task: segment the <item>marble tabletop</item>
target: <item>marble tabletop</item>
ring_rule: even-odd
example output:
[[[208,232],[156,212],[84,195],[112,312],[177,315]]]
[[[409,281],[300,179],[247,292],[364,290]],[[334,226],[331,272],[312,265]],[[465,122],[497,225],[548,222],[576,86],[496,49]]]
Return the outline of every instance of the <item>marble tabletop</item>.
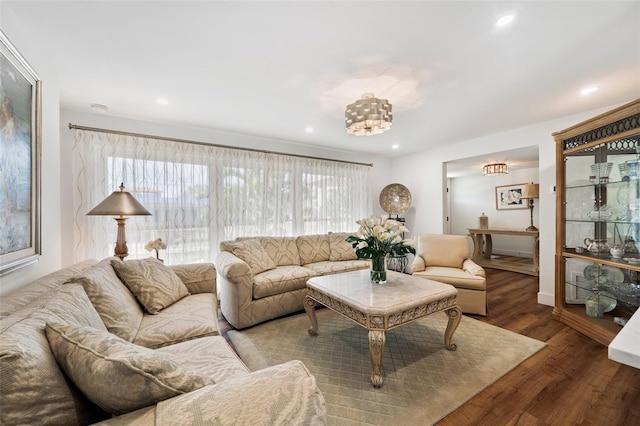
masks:
[[[311,278],[308,282],[307,286],[327,295],[335,297],[344,303],[364,313],[374,313],[382,315],[398,312],[457,295],[457,289],[451,285],[392,271],[387,271],[387,284],[371,284],[369,270],[360,270],[351,272]]]
[[[634,367],[640,369],[640,308],[634,314],[627,323],[608,346],[608,355],[609,359]]]

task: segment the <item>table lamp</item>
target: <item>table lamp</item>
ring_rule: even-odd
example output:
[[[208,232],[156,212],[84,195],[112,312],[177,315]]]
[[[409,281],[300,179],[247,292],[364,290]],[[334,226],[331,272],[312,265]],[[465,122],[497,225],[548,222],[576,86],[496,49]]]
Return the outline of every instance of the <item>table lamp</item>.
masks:
[[[141,215],[151,215],[151,213],[147,210],[128,192],[123,191],[125,188],[123,183],[119,187],[120,191],[115,191],[90,211],[86,215],[100,215],[119,216],[114,218],[118,225],[117,239],[115,247],[114,255],[118,257],[122,260],[128,255],[128,248],[126,243],[125,230],[125,226],[126,216]]]
[[[530,226],[525,231],[539,231],[533,224],[533,218],[534,198],[539,198],[539,184],[529,183],[531,184],[526,184],[521,198],[527,199],[529,200],[530,218]]]

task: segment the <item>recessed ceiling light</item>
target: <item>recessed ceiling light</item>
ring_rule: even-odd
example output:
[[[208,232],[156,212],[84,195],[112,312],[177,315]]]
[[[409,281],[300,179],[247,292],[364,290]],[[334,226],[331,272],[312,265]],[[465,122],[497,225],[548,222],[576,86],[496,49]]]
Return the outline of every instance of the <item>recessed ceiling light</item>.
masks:
[[[106,106],[102,104],[97,104],[97,103],[95,104],[91,104],[90,106],[93,111],[101,113],[105,113],[107,112],[109,108]]]
[[[582,96],[587,96],[597,91],[598,89],[598,87],[594,85],[592,85],[590,86],[584,87],[580,92]]]
[[[499,18],[494,25],[496,26],[494,27],[503,27],[507,25],[512,22],[515,18],[515,14],[508,14]]]
[[[305,129],[306,133],[310,133],[309,134],[314,132],[314,128],[311,126],[306,126]]]
[[[156,102],[160,105],[164,106],[168,105],[169,102],[167,98],[163,97],[158,97],[156,100]]]
[[[399,144],[394,144],[390,147],[395,150],[399,148]]]

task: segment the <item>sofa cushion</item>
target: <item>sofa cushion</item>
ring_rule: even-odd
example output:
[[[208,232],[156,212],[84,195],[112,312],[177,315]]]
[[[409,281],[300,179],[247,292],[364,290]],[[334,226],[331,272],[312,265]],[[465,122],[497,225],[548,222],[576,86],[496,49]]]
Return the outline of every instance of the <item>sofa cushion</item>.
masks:
[[[300,258],[295,237],[259,237],[260,242],[269,256],[274,262],[276,266],[281,266],[300,265]]]
[[[217,316],[217,299],[214,293],[202,293],[188,296],[161,311],[156,315],[145,315],[141,322],[139,330],[132,343],[149,348],[157,348],[196,338],[219,335]]]
[[[210,378],[203,377],[185,370],[169,353],[156,351],[135,345],[107,332],[87,327],[79,327],[71,324],[47,323],[46,334],[55,358],[70,378],[84,394],[102,408],[113,414],[120,414],[133,411],[177,395],[195,390],[207,385],[216,383]]]
[[[192,340],[157,349],[158,352],[172,354],[173,358],[186,370],[204,377],[210,377],[217,383],[236,377],[249,374],[250,371],[231,348],[224,337],[220,336],[211,336]]]
[[[305,267],[297,266],[281,266],[274,269],[259,274],[254,277],[253,292],[253,298],[258,299],[295,290],[304,288],[308,279],[317,275],[317,273]]]
[[[84,396],[64,375],[52,353],[45,334],[45,323],[51,321],[71,323],[106,331],[101,319],[80,284],[66,284],[49,291],[0,321],[0,394],[2,399],[0,411],[0,425],[23,424],[27,425],[50,424],[70,425],[89,424],[105,418],[108,414],[103,412]]]
[[[128,288],[145,310],[151,314],[156,314],[161,310],[187,296],[189,292],[184,284],[172,269],[164,265],[161,261],[151,257],[144,259],[123,261],[119,260],[111,260],[111,264],[122,281]]]
[[[82,273],[70,279],[70,282],[76,282],[81,284],[102,320],[107,329],[112,333],[128,341],[132,341],[136,334],[143,315],[142,309],[126,286],[119,279],[111,265],[111,260],[116,258],[108,258],[101,261]]]
[[[335,233],[329,232],[328,236],[330,247],[330,252],[329,261],[336,261],[353,260],[357,259],[354,249],[351,244],[346,241],[346,238],[352,234],[346,233]]]
[[[169,425],[301,425],[318,426],[327,424],[325,401],[314,377],[300,361],[294,360],[256,371],[248,375],[239,377],[168,400],[159,403],[156,410],[158,424]]]
[[[453,285],[457,288],[464,288],[474,290],[486,290],[486,281],[483,276],[473,275],[461,269],[455,268],[431,266],[433,267],[428,267],[423,271],[413,273],[414,276],[425,278],[447,284]]]
[[[305,265],[305,267],[314,271],[319,275],[326,275],[353,271],[363,269],[367,269],[371,267],[371,260],[357,259],[353,260],[330,262],[319,262]]]
[[[425,266],[442,266],[456,268],[462,268],[463,263],[469,256],[469,248],[466,236],[457,235],[423,234],[418,237],[418,246],[417,255],[421,256],[425,261]]]
[[[328,235],[324,234],[320,235],[306,235],[297,237],[296,242],[300,256],[301,265],[307,265],[305,264],[324,261],[328,261],[331,253]]]
[[[229,244],[230,250],[233,254],[248,264],[251,270],[254,275],[277,267],[264,248],[257,239],[249,239],[234,242]]]
[[[185,285],[191,294],[204,293],[216,293],[216,279],[217,279],[215,266],[211,263],[199,263],[193,264],[170,265],[170,267]]]

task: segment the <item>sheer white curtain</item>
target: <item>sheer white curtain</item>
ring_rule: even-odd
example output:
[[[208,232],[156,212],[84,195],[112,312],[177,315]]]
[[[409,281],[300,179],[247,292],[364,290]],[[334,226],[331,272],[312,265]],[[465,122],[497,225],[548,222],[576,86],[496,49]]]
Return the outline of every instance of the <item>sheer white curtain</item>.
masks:
[[[87,212],[118,188],[121,183],[153,215],[130,217],[127,221],[126,231],[130,258],[142,258],[152,254],[143,249],[146,242],[161,237],[167,244],[167,249],[159,254],[169,264],[211,261],[214,257],[220,241],[242,236],[273,235],[295,235],[356,230],[355,221],[370,214],[371,210],[368,187],[369,166],[359,165],[164,140],[81,130],[77,130],[73,150],[75,227],[74,231],[75,259],[80,260],[92,257],[101,258],[112,254],[116,236],[116,224],[112,217],[86,216]]]

